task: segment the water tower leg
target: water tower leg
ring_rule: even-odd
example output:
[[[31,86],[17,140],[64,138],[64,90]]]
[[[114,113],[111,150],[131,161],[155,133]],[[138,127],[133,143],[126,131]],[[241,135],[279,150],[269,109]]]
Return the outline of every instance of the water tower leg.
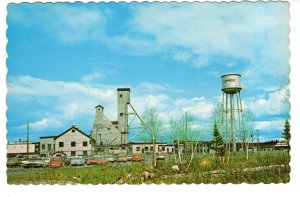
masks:
[[[235,95],[231,94],[230,95],[230,108],[231,118],[230,118],[232,137],[232,151],[235,152],[236,150],[236,140],[235,127],[235,123],[234,108],[234,103],[233,103],[234,101],[233,96]]]
[[[229,150],[230,150],[230,141],[232,141],[228,138],[230,138],[228,134],[228,94],[226,94],[226,96],[225,100],[226,104],[224,105],[226,105],[225,112],[225,128],[226,142],[227,140],[226,145],[226,149]]]

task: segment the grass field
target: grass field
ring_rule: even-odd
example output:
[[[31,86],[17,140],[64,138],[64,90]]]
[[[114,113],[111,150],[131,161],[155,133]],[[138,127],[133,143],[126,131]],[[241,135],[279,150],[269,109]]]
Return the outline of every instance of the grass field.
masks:
[[[121,184],[125,183],[130,184],[140,184],[144,183],[149,184],[153,183],[158,184],[204,183],[233,183],[237,184],[242,183],[249,183],[253,184],[260,183],[285,183],[289,182],[290,176],[289,177],[290,169],[289,162],[290,160],[289,153],[284,151],[273,151],[251,154],[248,162],[245,158],[245,153],[238,153],[232,154],[231,159],[229,163],[225,162],[224,165],[218,158],[211,155],[203,155],[195,158],[189,168],[186,172],[187,163],[179,165],[179,171],[175,172],[170,168],[175,164],[171,161],[159,161],[158,165],[155,169],[149,163],[137,163],[125,164],[123,163],[105,166],[68,167],[55,169],[47,168],[35,168],[31,169],[17,168],[7,169],[7,180],[8,184]],[[144,178],[144,170],[152,174],[151,178]]]

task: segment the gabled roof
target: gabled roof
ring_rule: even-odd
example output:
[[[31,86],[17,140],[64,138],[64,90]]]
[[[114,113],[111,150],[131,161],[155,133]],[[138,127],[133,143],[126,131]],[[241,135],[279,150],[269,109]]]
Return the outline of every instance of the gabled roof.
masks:
[[[73,127],[71,127],[59,135],[54,138],[55,140],[63,135],[72,129],[75,129],[82,134],[87,137],[91,139],[93,139],[88,135],[86,134],[74,125],[71,126]]]
[[[99,105],[95,106],[95,108],[100,107],[104,109],[104,107],[102,105],[98,104]]]

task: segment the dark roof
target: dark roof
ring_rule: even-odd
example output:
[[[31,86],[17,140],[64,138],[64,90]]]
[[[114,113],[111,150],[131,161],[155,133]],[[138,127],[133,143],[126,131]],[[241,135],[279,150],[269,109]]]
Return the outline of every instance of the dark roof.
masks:
[[[55,140],[63,135],[72,129],[76,129],[78,131],[82,134],[91,139],[93,139],[91,137],[82,131],[74,125],[71,126],[73,127],[71,127],[59,135],[55,137]]]
[[[150,144],[150,145],[154,143],[150,142],[130,142],[127,144]],[[164,145],[170,145],[166,143],[157,142],[154,144],[161,145],[159,144]]]
[[[236,73],[227,73],[229,74],[225,74],[221,76],[221,78],[225,76],[234,75],[240,76],[241,78],[241,75]]]
[[[130,88],[118,88],[117,91],[130,91]]]
[[[39,137],[42,138],[54,138],[58,136],[41,136],[43,137]]]
[[[112,124],[118,124],[118,121],[111,121]]]
[[[99,107],[99,106],[104,109],[104,107],[103,106],[99,104],[100,105],[95,106],[95,108]]]

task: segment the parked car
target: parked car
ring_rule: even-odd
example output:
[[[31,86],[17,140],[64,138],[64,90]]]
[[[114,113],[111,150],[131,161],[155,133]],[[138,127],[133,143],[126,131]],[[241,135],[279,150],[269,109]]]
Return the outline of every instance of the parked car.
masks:
[[[29,161],[23,164],[24,169],[25,168],[32,168],[43,167],[44,165],[44,161],[40,158],[31,158],[27,160]]]
[[[105,160],[109,162],[116,162],[117,160],[116,156],[112,155],[107,155],[106,157],[105,155]]]
[[[8,168],[15,167],[21,167],[22,165],[21,160],[19,158],[15,157],[13,158],[11,158],[7,159],[6,165]]]
[[[132,161],[142,161],[145,159],[140,155],[133,155],[132,157]]]
[[[61,159],[63,158],[57,157],[53,157],[55,158],[52,158],[48,164],[48,167],[54,168],[59,167],[64,167],[65,166],[65,162]]]
[[[157,155],[156,159],[159,160],[165,160],[165,156],[163,155]]]
[[[78,158],[71,158],[70,163],[71,166],[81,166],[85,165],[85,159],[80,157],[76,157]]]
[[[50,158],[42,158],[43,162],[43,167],[47,167],[49,162],[50,162]]]
[[[127,159],[127,161],[132,161],[132,155],[126,155]]]
[[[128,160],[127,161],[127,156],[123,155],[119,155],[117,158],[117,162],[127,162]]]
[[[88,165],[104,165],[108,164],[108,161],[103,157],[97,156],[95,156],[90,159],[88,159],[87,164]]]

